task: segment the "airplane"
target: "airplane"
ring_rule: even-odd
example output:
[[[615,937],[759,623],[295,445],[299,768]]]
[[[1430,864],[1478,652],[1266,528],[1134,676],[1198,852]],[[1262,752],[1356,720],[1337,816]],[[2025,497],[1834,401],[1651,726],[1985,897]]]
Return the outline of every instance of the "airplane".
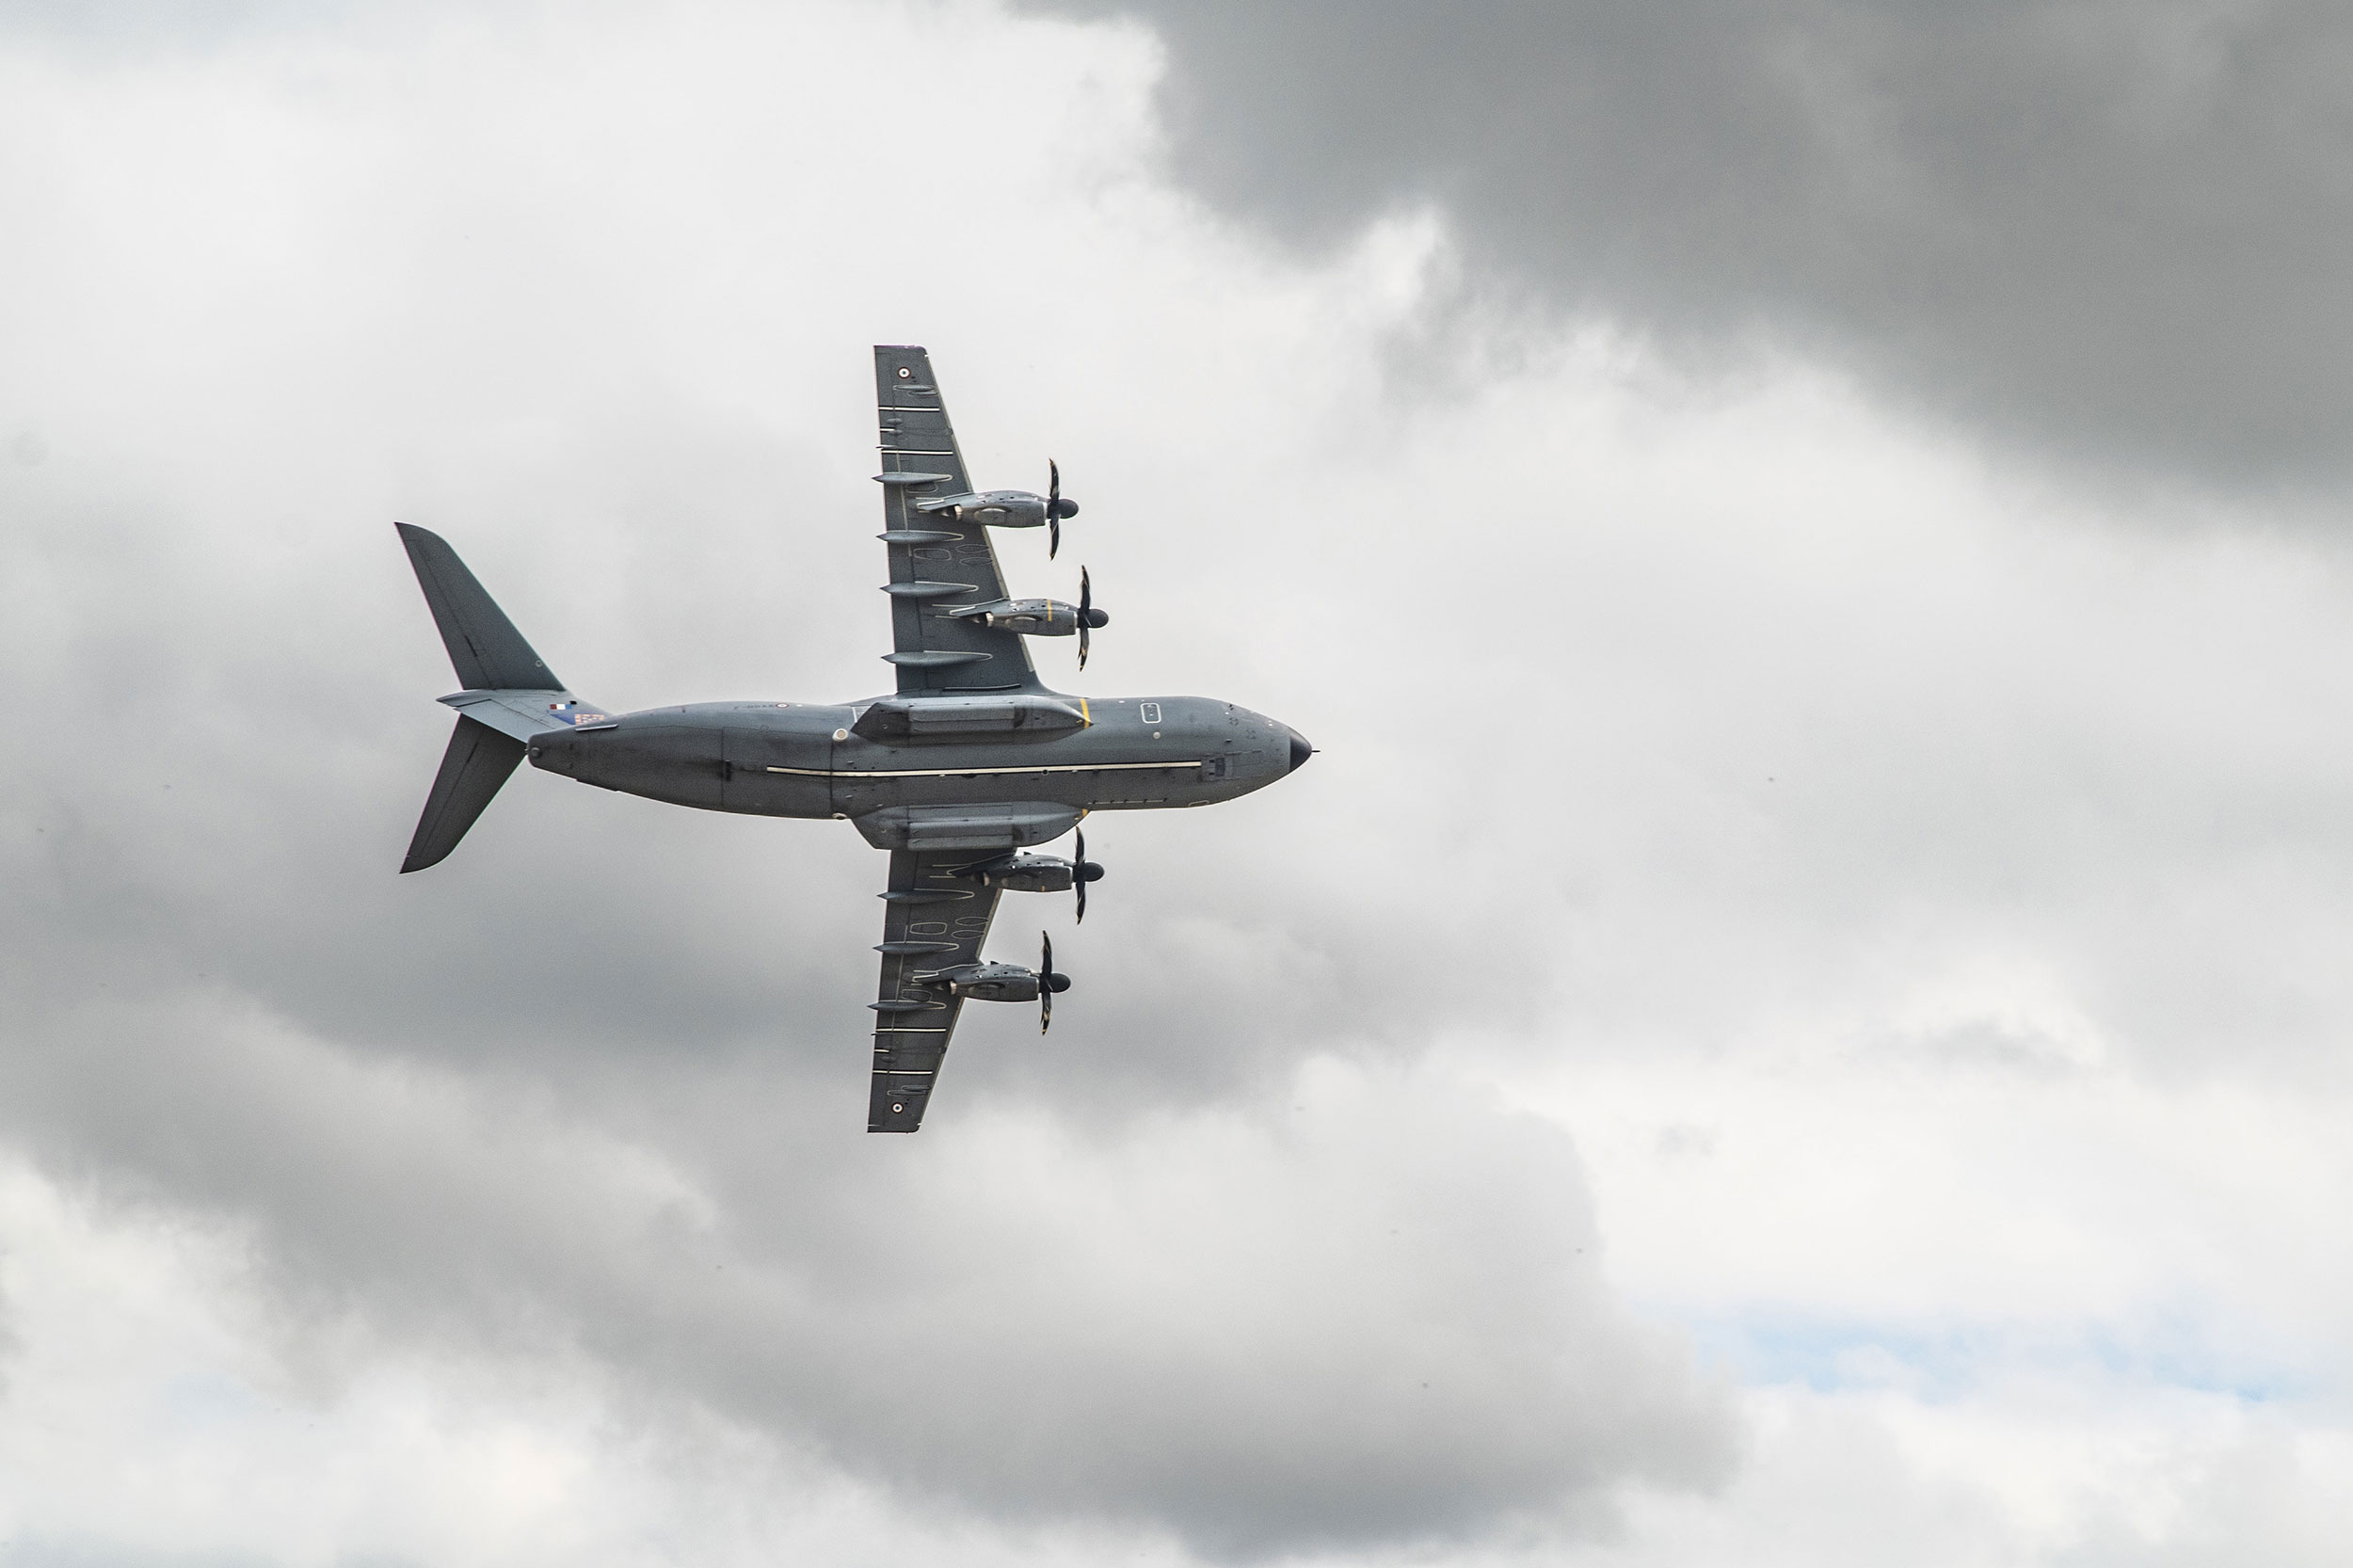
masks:
[[[1074,830],[1089,812],[1200,807],[1245,795],[1296,771],[1316,750],[1289,727],[1233,703],[1184,696],[1097,699],[1054,692],[1038,680],[1025,638],[1076,634],[1082,669],[1093,632],[1108,625],[1082,568],[1080,603],[1008,598],[988,528],[1048,528],[1050,559],[1078,504],[1061,495],[1059,466],[1049,464],[1049,492],[973,491],[925,348],[877,344],[874,351],[887,554],[896,691],[845,703],[716,702],[614,713],[580,698],[553,675],[442,537],[421,527],[395,523],[463,690],[438,699],[457,712],[455,728],[401,870],[415,872],[445,859],[521,762],[590,785],[706,810],[850,822],[872,845],[889,852],[868,1125],[870,1133],[919,1130],[965,1000],[1039,1002],[1041,1032],[1070,979],[1054,970],[1050,938],[1035,969],[981,956],[1001,893],[1074,891],[1079,920],[1102,866],[1087,858],[1081,831],[1069,858],[1022,853]]]

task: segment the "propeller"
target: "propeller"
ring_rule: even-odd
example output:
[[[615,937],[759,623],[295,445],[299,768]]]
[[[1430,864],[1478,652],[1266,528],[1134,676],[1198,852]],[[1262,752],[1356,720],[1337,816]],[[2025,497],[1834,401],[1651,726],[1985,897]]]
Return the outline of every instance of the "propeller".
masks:
[[[1082,923],[1086,908],[1087,898],[1086,888],[1089,882],[1100,880],[1104,874],[1104,867],[1086,859],[1082,829],[1078,835],[1073,866],[1073,886],[1076,895],[1077,908],[1076,922]]]
[[[1092,608],[1090,574],[1082,565],[1080,596],[1077,617],[1079,643],[1079,668],[1083,671],[1090,651],[1091,631],[1109,624],[1109,615]]]
[[[1050,936],[1041,931],[1043,953],[1038,976],[1039,984],[1038,992],[1041,1007],[1041,1034],[1050,1027],[1052,995],[1069,989],[1070,977],[1053,972]]]
[[[1080,509],[1076,502],[1064,499],[1061,495],[1058,463],[1049,458],[1049,489],[1045,510],[1049,528],[1049,561],[1058,553],[1060,539],[1060,523],[1063,519],[1077,516]]]

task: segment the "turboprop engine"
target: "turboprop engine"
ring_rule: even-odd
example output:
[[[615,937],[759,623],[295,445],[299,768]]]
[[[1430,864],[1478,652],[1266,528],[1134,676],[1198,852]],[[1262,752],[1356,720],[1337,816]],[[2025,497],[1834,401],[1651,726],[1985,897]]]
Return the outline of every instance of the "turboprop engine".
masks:
[[[1017,853],[968,868],[962,874],[1005,890],[1050,893],[1075,890],[1077,897],[1076,920],[1082,923],[1086,908],[1086,887],[1103,878],[1105,872],[1103,865],[1086,859],[1083,831],[1076,836],[1075,855],[1071,859]]]
[[[1049,459],[1049,489],[1046,497],[1021,490],[996,490],[931,498],[916,503],[916,510],[950,520],[974,522],[984,526],[1022,528],[1048,525],[1050,530],[1049,559],[1059,552],[1060,521],[1078,515],[1079,504],[1061,495],[1058,464]]]
[[[1074,634],[1081,626],[1080,607],[1048,598],[1000,600],[961,611],[963,618],[978,619],[990,628],[1010,630],[1025,635],[1058,636]],[[1102,611],[1090,611],[1092,627],[1106,625],[1110,617]]]
[[[973,872],[987,884],[1011,891],[1055,893],[1070,890],[1076,879],[1076,869],[1071,862],[1055,857],[1017,855]]]
[[[1036,971],[1020,966],[1002,964],[979,965],[950,978],[949,986],[955,994],[968,1000],[1016,1002],[1036,1000],[1040,992],[1040,977]]]
[[[1041,1034],[1050,1027],[1051,998],[1070,988],[1070,977],[1053,971],[1050,937],[1041,932],[1042,956],[1040,967],[1034,970],[1008,964],[979,964],[946,973],[940,977],[955,995],[968,1000],[1014,1002],[1038,1000],[1041,1010]]]
[[[1047,524],[1048,499],[1022,490],[993,490],[921,500],[917,503],[917,510],[951,521],[970,521],[992,527],[1014,528],[1038,527]],[[1064,501],[1060,504],[1068,510],[1059,515],[1069,516],[1076,508],[1076,502]]]
[[[941,614],[958,618],[976,619],[991,629],[1008,630],[1026,636],[1062,636],[1076,633],[1080,639],[1080,668],[1083,669],[1091,648],[1091,631],[1109,625],[1109,614],[1093,606],[1090,573],[1082,566],[1080,601],[1075,605],[1050,599],[1000,600],[985,603],[943,608]]]

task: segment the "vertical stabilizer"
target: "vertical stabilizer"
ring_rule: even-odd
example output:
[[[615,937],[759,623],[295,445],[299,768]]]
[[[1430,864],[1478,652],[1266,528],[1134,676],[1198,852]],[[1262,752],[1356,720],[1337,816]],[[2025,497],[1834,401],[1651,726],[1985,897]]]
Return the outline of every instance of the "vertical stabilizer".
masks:
[[[477,819],[526,755],[525,744],[460,714],[401,870],[404,873],[432,866],[447,856]]]
[[[562,690],[563,686],[447,543],[437,535],[413,525],[395,523],[461,684],[471,690]]]

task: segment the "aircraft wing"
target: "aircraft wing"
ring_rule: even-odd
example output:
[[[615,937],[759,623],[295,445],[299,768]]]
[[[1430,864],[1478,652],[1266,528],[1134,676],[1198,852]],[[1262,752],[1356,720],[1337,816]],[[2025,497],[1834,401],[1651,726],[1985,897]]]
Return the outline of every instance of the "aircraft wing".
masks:
[[[946,607],[991,602],[1008,597],[986,527],[944,520],[921,510],[921,502],[968,494],[972,488],[924,347],[879,344],[874,348],[883,488],[894,649],[886,658],[897,666],[898,692],[1033,690],[1037,679],[1019,633],[941,614]]]
[[[945,987],[920,984],[922,974],[978,962],[1000,895],[999,888],[954,876],[955,871],[987,857],[987,851],[896,851],[891,853],[875,1032],[869,1131],[911,1132],[918,1130],[964,1002]]]

